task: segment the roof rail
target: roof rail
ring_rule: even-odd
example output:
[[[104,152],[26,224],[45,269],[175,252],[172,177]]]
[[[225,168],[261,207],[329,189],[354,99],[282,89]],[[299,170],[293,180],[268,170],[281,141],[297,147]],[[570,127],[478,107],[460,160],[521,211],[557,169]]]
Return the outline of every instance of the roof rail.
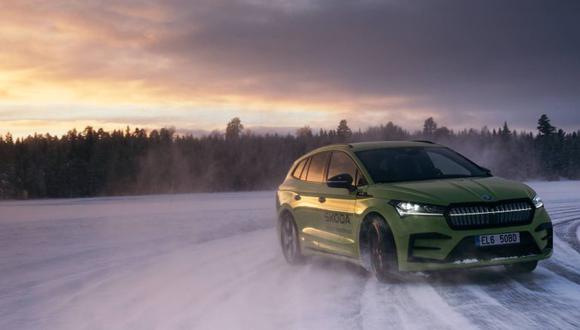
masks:
[[[412,142],[418,142],[432,144],[436,144],[436,143],[429,140],[412,140]]]
[[[343,143],[332,143],[327,145],[321,146],[324,147],[339,147],[339,146],[343,147],[347,147],[352,148],[352,145],[351,144]]]

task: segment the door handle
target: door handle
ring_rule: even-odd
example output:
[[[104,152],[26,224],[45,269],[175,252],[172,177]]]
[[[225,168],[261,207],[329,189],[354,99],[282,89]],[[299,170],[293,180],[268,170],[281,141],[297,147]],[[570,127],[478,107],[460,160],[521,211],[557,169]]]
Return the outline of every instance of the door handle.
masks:
[[[297,201],[301,200],[301,196],[297,194],[297,195],[294,196],[294,199]]]
[[[324,203],[326,200],[326,198],[322,196],[318,198],[318,200],[320,203]]]

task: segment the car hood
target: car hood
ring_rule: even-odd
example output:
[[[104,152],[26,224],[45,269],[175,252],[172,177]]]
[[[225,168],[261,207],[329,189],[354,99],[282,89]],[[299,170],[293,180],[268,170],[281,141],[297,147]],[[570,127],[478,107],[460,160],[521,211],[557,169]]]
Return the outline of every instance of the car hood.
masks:
[[[481,202],[489,202],[510,199],[533,198],[535,193],[531,188],[524,184],[514,181],[496,177],[480,177],[476,178],[441,179],[433,180],[376,184],[369,187],[368,193],[378,198],[384,198],[390,200],[399,200],[433,204],[440,205],[448,205],[454,203]]]

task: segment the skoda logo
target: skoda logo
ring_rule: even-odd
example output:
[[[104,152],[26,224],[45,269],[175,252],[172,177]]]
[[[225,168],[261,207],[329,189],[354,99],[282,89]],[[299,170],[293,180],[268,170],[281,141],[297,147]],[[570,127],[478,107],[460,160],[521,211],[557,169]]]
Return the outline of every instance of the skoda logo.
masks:
[[[490,201],[494,198],[490,195],[486,194],[482,195],[481,198],[485,201]]]

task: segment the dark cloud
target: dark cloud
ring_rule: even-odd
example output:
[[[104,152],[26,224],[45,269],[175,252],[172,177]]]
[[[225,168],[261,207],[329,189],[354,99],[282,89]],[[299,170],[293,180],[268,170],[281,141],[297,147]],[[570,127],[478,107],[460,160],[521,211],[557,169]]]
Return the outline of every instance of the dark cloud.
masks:
[[[150,50],[175,56],[197,67],[201,62],[211,74],[208,83],[224,84],[227,79],[230,87],[247,92],[278,96],[303,97],[307,92],[334,95],[339,93],[355,98],[366,96],[402,96],[411,99],[415,105],[436,110],[453,122],[452,112],[463,112],[462,118],[476,118],[491,124],[506,119],[517,125],[530,127],[540,113],[547,112],[562,126],[580,126],[580,1],[480,1],[417,1],[383,2],[324,1],[294,5],[234,1],[172,2],[177,18],[168,25],[162,38],[150,46]],[[475,123],[451,122],[457,125],[471,125]],[[242,84],[250,78],[252,84]]]
[[[172,124],[204,129],[220,127],[232,116],[240,116],[248,126],[292,126],[333,127],[339,118],[347,118],[354,128],[391,120],[411,128],[418,128],[426,116],[435,116],[440,123],[454,127],[496,126],[507,120],[513,127],[533,130],[539,114],[548,113],[557,127],[580,129],[580,1],[494,0],[469,1],[343,0],[323,1],[289,0],[110,0],[64,1],[3,0],[0,12],[0,38],[4,47],[0,53],[0,69],[6,78],[0,79],[0,120],[126,120],[133,123]],[[69,104],[80,111],[59,110],[59,104]],[[17,105],[30,110],[14,112]]]

